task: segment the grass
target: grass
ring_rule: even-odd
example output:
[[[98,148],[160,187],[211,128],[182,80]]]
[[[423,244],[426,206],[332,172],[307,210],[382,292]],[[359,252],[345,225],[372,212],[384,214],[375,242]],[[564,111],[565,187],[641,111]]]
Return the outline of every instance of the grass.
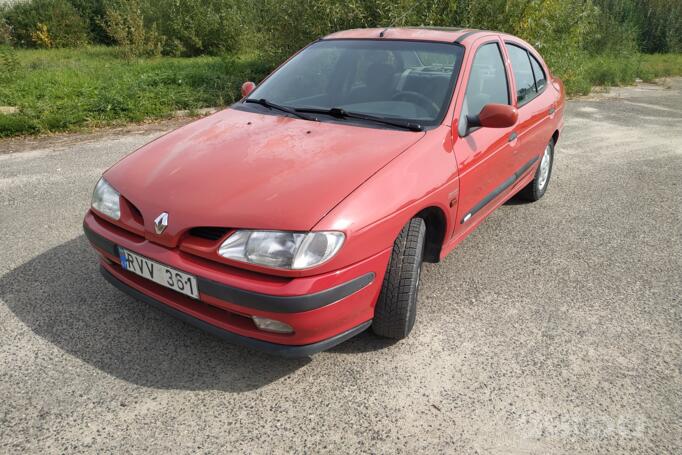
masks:
[[[228,105],[238,99],[240,84],[246,80],[260,80],[272,66],[257,56],[176,58],[163,57],[128,60],[121,58],[118,48],[96,46],[76,49],[30,50],[0,50],[0,106],[17,106],[20,112],[15,114],[0,114],[0,137],[77,129],[169,117],[177,110],[192,110],[207,107]],[[647,80],[665,76],[682,75],[682,53],[623,57],[600,56],[587,58],[563,78],[569,95],[587,94],[595,86],[632,84],[636,78]]]
[[[630,56],[597,56],[586,58],[581,66],[572,77],[563,77],[568,95],[587,95],[594,86],[616,86],[632,84],[638,79],[645,81],[651,81],[657,78],[669,76],[682,76],[682,54],[637,54]]]
[[[123,59],[115,47],[89,47],[78,49],[33,50],[17,50],[14,57],[18,64],[4,65],[0,57],[0,106],[17,106],[21,112],[9,115],[0,114],[0,137],[41,132],[48,132],[139,121],[170,116],[177,110],[192,110],[204,107],[228,105],[238,99],[240,86],[245,79],[258,79],[268,72],[269,66],[256,56],[175,58],[168,57],[128,60]]]

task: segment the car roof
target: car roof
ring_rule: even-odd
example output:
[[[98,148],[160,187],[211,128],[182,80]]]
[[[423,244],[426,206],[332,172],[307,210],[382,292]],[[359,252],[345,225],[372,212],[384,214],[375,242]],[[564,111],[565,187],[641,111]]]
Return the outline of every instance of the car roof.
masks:
[[[497,32],[493,32],[482,30],[463,28],[431,27],[425,27],[400,27],[374,28],[352,29],[333,33],[324,37],[323,39],[380,39],[378,38],[446,42],[462,42],[466,39],[482,34],[500,34]]]

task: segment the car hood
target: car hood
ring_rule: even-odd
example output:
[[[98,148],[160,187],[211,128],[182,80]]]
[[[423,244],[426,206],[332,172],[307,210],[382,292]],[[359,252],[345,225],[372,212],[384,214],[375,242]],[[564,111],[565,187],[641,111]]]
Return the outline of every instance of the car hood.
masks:
[[[294,118],[229,109],[192,123],[161,137],[120,161],[105,173],[105,179],[143,213],[147,232],[153,232],[153,221],[162,211],[169,214],[168,235],[179,235],[186,229],[199,226],[293,230],[309,230],[337,204],[391,160],[422,138],[425,133],[386,129],[361,127],[336,123],[307,121]]]

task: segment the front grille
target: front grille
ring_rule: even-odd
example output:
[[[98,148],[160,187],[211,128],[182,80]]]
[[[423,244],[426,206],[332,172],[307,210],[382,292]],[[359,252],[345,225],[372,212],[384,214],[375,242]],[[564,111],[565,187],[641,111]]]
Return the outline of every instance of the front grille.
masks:
[[[129,201],[125,200],[128,204],[131,214],[134,220],[142,226],[144,226],[144,221],[143,216],[140,210],[134,205]]]
[[[130,204],[130,208],[132,213],[134,217],[139,217],[137,218],[143,219],[142,214],[138,208],[131,203]]]
[[[142,214],[138,208],[131,202],[123,196],[120,197],[121,207],[121,214],[125,212],[130,216],[121,217],[119,226],[137,235],[144,236],[144,219]]]
[[[189,230],[189,235],[213,241],[219,240],[227,234],[229,230],[228,228],[216,227],[196,227]]]

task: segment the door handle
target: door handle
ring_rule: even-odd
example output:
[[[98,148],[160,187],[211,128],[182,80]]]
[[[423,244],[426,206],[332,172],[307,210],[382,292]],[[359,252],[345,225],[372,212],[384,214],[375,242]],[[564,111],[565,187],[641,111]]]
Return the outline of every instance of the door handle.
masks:
[[[516,140],[518,136],[516,132],[512,132],[509,137],[508,140],[508,142],[512,142]]]
[[[553,115],[555,112],[555,108],[553,107],[551,107],[548,112],[548,115]]]

